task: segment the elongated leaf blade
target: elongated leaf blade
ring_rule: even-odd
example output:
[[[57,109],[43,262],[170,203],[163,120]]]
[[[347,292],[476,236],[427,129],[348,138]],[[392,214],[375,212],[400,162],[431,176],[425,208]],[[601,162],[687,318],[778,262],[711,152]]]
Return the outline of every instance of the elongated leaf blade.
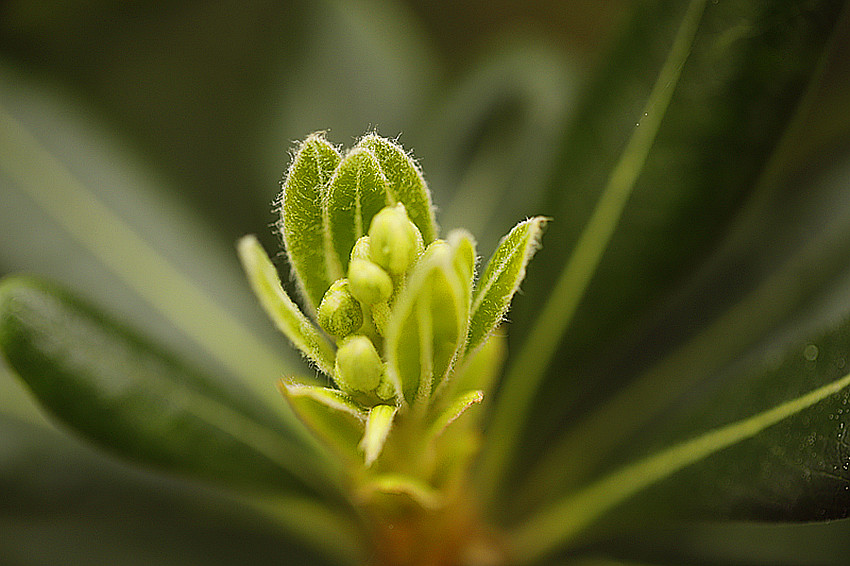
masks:
[[[502,239],[484,271],[473,299],[467,350],[474,350],[486,339],[501,322],[507,311],[514,296],[526,274],[526,267],[537,250],[540,246],[540,241],[547,219],[540,217],[535,217],[518,224],[509,234]]]
[[[279,565],[282,552],[298,563],[331,565],[357,554],[353,520],[334,507],[324,506],[324,517],[309,508],[321,504],[307,497],[285,497],[277,502],[277,515],[274,521],[251,509],[248,499],[237,500],[232,494],[198,487],[197,483],[133,468],[63,432],[47,426],[32,425],[0,416],[0,490],[3,494],[0,524],[0,554],[5,562],[19,564],[116,564],[138,566],[154,563],[164,566],[212,566],[236,563],[249,553],[255,566]],[[294,525],[285,534],[281,525]],[[308,551],[307,543],[320,552]]]
[[[846,320],[803,344],[795,343],[779,352],[766,352],[752,367],[709,386],[684,400],[674,424],[652,430],[644,442],[636,442],[631,462],[556,503],[522,527],[519,537],[532,555],[549,547],[565,544],[617,506],[632,500],[612,520],[619,523],[626,516],[645,524],[646,520],[671,517],[810,521],[843,518],[850,514],[850,449],[846,430],[850,417],[850,375],[846,364],[850,350],[850,320]]]
[[[0,223],[5,234],[0,249],[0,272],[36,272],[61,282],[108,312],[131,318],[140,330],[159,339],[183,359],[226,382],[237,383],[277,410],[281,407],[268,378],[297,368],[297,357],[275,345],[273,329],[258,330],[263,316],[248,288],[233,251],[232,238],[225,237],[200,221],[198,204],[180,200],[186,195],[157,175],[84,105],[73,104],[74,98],[52,84],[35,81],[32,75],[0,63]]]
[[[289,259],[309,307],[314,311],[331,283],[342,275],[338,269],[330,269],[325,250],[325,220],[323,216],[322,205],[328,184],[341,158],[338,151],[325,139],[323,133],[315,133],[308,137],[297,149],[292,163],[286,175],[281,196],[281,215],[279,227]]]
[[[370,150],[379,162],[381,170],[388,182],[389,194],[394,203],[399,202],[403,203],[410,219],[419,228],[426,246],[437,237],[437,227],[430,194],[422,174],[416,163],[404,150],[401,146],[388,139],[372,134],[368,134],[359,141],[358,146]]]
[[[308,474],[332,478],[313,452],[292,440],[290,434],[249,404],[228,396],[209,380],[182,367],[139,338],[59,290],[33,280],[19,277],[5,279],[0,286],[0,347],[9,364],[43,405],[56,417],[97,444],[125,457],[176,472],[244,487],[283,490],[302,490],[316,483]]]
[[[333,376],[333,370],[335,353],[332,345],[289,297],[282,287],[277,271],[257,239],[253,236],[245,236],[239,241],[238,250],[244,269],[252,287],[261,304],[280,331],[284,333],[291,342],[297,348],[326,375]]]

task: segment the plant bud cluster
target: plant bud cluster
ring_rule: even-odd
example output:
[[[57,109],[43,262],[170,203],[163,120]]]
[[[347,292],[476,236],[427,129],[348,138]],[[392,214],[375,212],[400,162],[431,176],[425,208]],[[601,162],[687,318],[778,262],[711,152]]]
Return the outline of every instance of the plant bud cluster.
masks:
[[[382,346],[383,327],[391,311],[391,304],[405,280],[406,275],[424,251],[423,237],[414,223],[410,220],[403,204],[399,203],[384,208],[373,217],[367,234],[357,240],[352,248],[346,276],[336,280],[326,292],[318,307],[318,322],[323,329],[338,340],[338,348],[334,371],[334,380],[341,389],[362,404],[370,406],[391,400],[396,396],[395,387],[387,380],[385,364],[376,345]]]

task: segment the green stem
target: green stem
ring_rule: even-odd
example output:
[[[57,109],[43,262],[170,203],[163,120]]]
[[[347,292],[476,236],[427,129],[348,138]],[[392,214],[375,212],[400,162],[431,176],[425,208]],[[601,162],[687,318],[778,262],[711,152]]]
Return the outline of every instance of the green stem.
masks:
[[[568,328],[617,226],[654,141],[686,60],[690,54],[705,4],[705,0],[693,0],[684,17],[669,54],[650,94],[639,121],[623,153],[611,174],[598,202],[535,325],[508,369],[502,389],[497,401],[487,438],[499,439],[486,445],[481,464],[481,493],[494,497],[508,470],[508,466],[517,448],[523,423],[531,409],[532,402],[561,339]]]

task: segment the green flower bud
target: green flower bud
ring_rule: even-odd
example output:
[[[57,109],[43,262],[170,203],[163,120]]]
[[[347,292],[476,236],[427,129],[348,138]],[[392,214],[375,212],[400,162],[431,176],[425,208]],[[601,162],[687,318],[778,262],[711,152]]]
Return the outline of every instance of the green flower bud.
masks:
[[[349,282],[345,277],[334,282],[325,294],[318,308],[317,317],[320,325],[327,333],[341,338],[349,335],[358,330],[363,324],[363,312],[360,304],[350,291]]]
[[[396,275],[404,273],[410,268],[422,251],[423,243],[421,234],[416,226],[409,220],[402,203],[386,207],[373,217],[369,231],[370,241],[370,258],[377,264],[385,269],[390,273]]]
[[[393,287],[391,277],[380,267],[367,259],[354,259],[349,263],[348,276],[350,290],[354,297],[363,303],[369,305],[387,301],[392,293]]]
[[[376,389],[375,393],[383,402],[389,401],[395,398],[396,394],[395,388],[391,382],[387,379],[385,373]]]
[[[351,251],[350,260],[359,259],[370,260],[370,248],[371,250],[370,237],[366,235],[359,238],[355,243]]]
[[[363,335],[356,335],[348,338],[341,344],[337,352],[334,377],[341,390],[348,392],[371,393],[375,392],[380,384],[384,369],[383,363],[371,340]]]

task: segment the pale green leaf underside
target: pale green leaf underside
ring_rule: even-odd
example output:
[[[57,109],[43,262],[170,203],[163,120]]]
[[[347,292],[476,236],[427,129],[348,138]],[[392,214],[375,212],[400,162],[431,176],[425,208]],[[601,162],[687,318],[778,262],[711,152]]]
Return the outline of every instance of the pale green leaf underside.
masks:
[[[339,152],[325,139],[323,133],[315,133],[308,137],[298,148],[283,185],[280,228],[287,254],[302,291],[311,310],[315,310],[325,292],[333,281],[342,276],[341,272],[328,270],[325,258],[325,224],[322,207],[326,187],[341,159]]]
[[[642,490],[668,477],[684,468],[751,437],[837,393],[850,385],[850,374],[792,400],[786,402],[748,418],[716,429],[643,459],[602,478],[576,493],[556,503],[524,524],[514,533],[513,540],[518,554],[525,562],[530,562],[562,545],[567,544],[603,514]]]
[[[368,468],[375,461],[382,451],[385,442],[391,430],[394,418],[398,408],[394,406],[384,405],[377,405],[370,410],[365,427],[365,432],[359,446],[364,454],[365,464]]]
[[[280,331],[284,333],[291,342],[297,348],[324,373],[333,376],[334,359],[335,355],[333,347],[330,343],[288,296],[282,287],[276,269],[256,237],[250,235],[242,238],[238,244],[238,252],[250,284],[261,304]]]
[[[337,167],[330,181],[323,204],[323,211],[325,222],[325,257],[328,273],[340,278],[347,270],[351,251],[356,241],[368,232],[371,221],[375,214],[391,202],[388,193],[388,184],[374,155],[366,149],[355,148],[344,157]]]
[[[509,307],[512,299],[525,276],[527,266],[540,244],[540,239],[547,220],[542,217],[535,217],[518,224],[509,234],[502,239],[484,271],[473,300],[467,349],[471,351],[478,347],[493,331],[501,322]]]
[[[419,229],[426,245],[435,239],[437,234],[437,228],[432,205],[430,195],[421,172],[414,162],[398,144],[374,134],[370,134],[363,137],[356,147],[366,148],[375,156],[380,165],[381,170],[389,184],[389,194],[394,201],[403,203],[411,220]]]

